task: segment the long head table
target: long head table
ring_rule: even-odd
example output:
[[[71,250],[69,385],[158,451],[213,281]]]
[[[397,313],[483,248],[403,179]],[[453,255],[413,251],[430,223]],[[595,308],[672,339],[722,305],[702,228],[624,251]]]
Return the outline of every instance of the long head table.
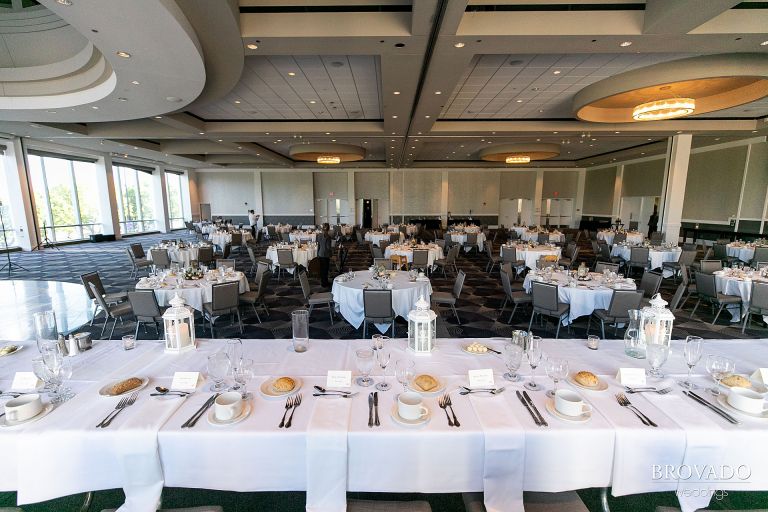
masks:
[[[368,388],[352,387],[361,393],[352,399],[313,398],[312,384],[324,385],[328,369],[355,369],[355,349],[370,346],[370,340],[313,340],[305,354],[290,351],[290,340],[244,340],[244,356],[254,359],[256,376],[248,386],[254,393],[252,415],[234,426],[212,426],[204,418],[192,429],[179,428],[209,397],[208,381],[187,399],[148,396],[155,385],[169,386],[174,371],[206,371],[206,357],[224,348],[225,340],[199,340],[198,350],[178,355],[164,354],[160,343],[141,340],[134,351],[124,352],[115,341],[96,342],[94,349],[71,359],[75,370],[70,384],[78,395],[38,421],[23,426],[0,428],[0,491],[17,490],[20,505],[84,491],[122,487],[126,494],[126,510],[154,512],[163,485],[241,491],[307,490],[307,510],[345,510],[345,491],[430,492],[484,491],[489,511],[522,511],[522,490],[549,492],[611,485],[614,495],[677,490],[685,512],[708,504],[709,495],[701,499],[699,489],[768,490],[768,422],[736,414],[743,423],[736,427],[682,394],[676,383],[669,395],[631,394],[631,401],[660,427],[644,427],[630,411],[617,405],[613,395],[621,389],[613,378],[618,367],[645,367],[645,362],[624,356],[622,341],[603,341],[598,351],[587,350],[582,340],[543,340],[543,352],[568,359],[571,371],[590,370],[608,383],[607,391],[584,391],[564,382],[560,385],[577,391],[595,408],[590,422],[579,424],[562,421],[546,412],[544,392],[529,393],[550,427],[537,427],[515,394],[523,385],[502,381],[503,360],[497,355],[469,355],[460,349],[468,340],[440,339],[438,350],[428,357],[415,357],[405,351],[405,340],[391,340],[392,361],[386,378],[394,390],[380,393],[381,427],[368,428]],[[395,361],[407,357],[416,361],[416,372],[436,375],[451,393],[461,428],[449,427],[434,395],[424,399],[432,419],[421,428],[402,428],[388,415],[400,386],[393,377]],[[151,377],[135,405],[125,410],[107,430],[94,428],[119,400],[98,396],[98,389],[110,380],[133,375]],[[766,340],[705,340],[703,352],[727,355],[735,360],[738,374],[768,366]],[[257,389],[268,376],[297,376],[303,379],[303,403],[296,411],[291,429],[278,429],[285,401],[264,398]],[[721,483],[660,475],[659,467],[691,468],[695,465],[718,468],[724,465],[750,470]],[[497,384],[506,385],[506,392],[498,395],[459,396],[456,388],[467,383],[467,369],[492,368]],[[33,342],[14,355],[0,358],[0,389],[7,389],[15,371],[28,371],[36,351]],[[664,372],[679,378],[686,372],[681,341],[675,340]],[[694,381],[705,386],[704,358],[694,370]],[[483,342],[500,351],[505,340],[489,339]],[[536,380],[550,386],[540,367]],[[524,382],[531,370],[523,363]],[[374,371],[375,380],[381,380],[381,370]]]

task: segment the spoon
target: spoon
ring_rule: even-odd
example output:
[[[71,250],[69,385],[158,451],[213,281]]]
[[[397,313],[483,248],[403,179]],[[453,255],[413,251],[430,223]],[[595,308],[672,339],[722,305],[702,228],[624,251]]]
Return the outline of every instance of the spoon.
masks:
[[[336,390],[327,390],[320,386],[316,385],[313,387],[322,393],[338,393],[347,395],[352,393],[348,391]]]
[[[172,391],[167,388],[160,386],[155,387],[155,389],[158,392],[150,394],[150,396],[174,395],[183,396],[181,397],[187,396],[190,392],[178,391]]]
[[[501,393],[505,390],[505,387],[502,387],[494,389],[471,389],[461,386],[466,390],[458,392],[461,395],[466,395],[476,393],[486,392],[495,395]]]

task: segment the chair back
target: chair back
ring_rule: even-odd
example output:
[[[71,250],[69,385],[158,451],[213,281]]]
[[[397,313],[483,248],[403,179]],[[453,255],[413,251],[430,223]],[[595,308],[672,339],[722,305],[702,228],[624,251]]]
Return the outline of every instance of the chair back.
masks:
[[[290,242],[290,234],[286,232],[281,232],[280,234],[280,238],[285,242]]]
[[[554,284],[532,281],[531,284],[532,302],[535,309],[550,311],[556,311],[559,306],[559,294],[558,285]]]
[[[697,251],[697,247],[695,243],[683,243],[682,246],[682,250],[685,251],[692,251],[696,252]]]
[[[392,291],[381,289],[363,289],[364,314],[365,318],[382,319],[391,319],[394,315],[392,309]]]
[[[515,246],[503,246],[502,244],[501,253],[502,262],[513,262],[517,261],[516,248]]]
[[[213,247],[209,246],[204,247],[198,247],[198,255],[197,259],[199,263],[207,265],[214,260],[214,256]]]
[[[231,245],[235,246],[239,246],[242,245],[242,241],[243,237],[242,233],[238,232],[233,232],[231,236]]]
[[[511,281],[511,276],[513,275],[513,271],[512,264],[508,262],[507,263],[503,263],[500,267],[500,271],[507,274],[510,278],[510,283]]]
[[[278,263],[279,266],[293,266],[294,262],[293,250],[289,248],[282,249],[277,249]]]
[[[601,261],[596,263],[595,270],[596,273],[600,273],[602,274],[605,269],[609,270],[615,273],[618,273],[620,265],[618,263],[614,263],[604,262]]]
[[[151,249],[152,263],[156,266],[162,268],[168,268],[170,265],[170,260],[167,249]]]
[[[459,270],[457,277],[454,284],[452,292],[453,296],[457,299],[459,298],[461,293],[466,276],[466,274],[463,270]]]
[[[658,291],[663,278],[662,273],[651,271],[645,271],[641,279],[640,288],[645,298],[652,298]]]
[[[127,293],[130,304],[136,317],[149,318],[155,319],[162,316],[162,314],[155,294],[153,290],[135,290]]]
[[[605,259],[609,261],[610,261],[611,255],[610,250],[607,244],[603,241],[599,241],[598,244],[600,252],[600,256]]]
[[[628,310],[639,309],[640,304],[643,297],[643,292],[632,290],[614,290],[612,294],[611,301],[608,310],[608,316],[616,318],[628,318]]]
[[[680,265],[690,266],[695,260],[697,252],[696,250],[683,250],[678,261]]]
[[[378,249],[381,251],[382,255],[384,254],[386,249],[390,243],[390,242],[383,240],[379,242]]]
[[[701,272],[695,272],[696,280],[695,282],[697,294],[704,297],[713,298],[717,298],[716,283],[715,276],[712,274]]]
[[[571,266],[574,266],[578,258],[579,253],[580,249],[579,247],[576,247],[572,252],[570,257],[571,261]]]
[[[363,236],[363,232],[360,230],[356,230],[355,233],[357,241],[359,244],[363,244],[364,242]]]
[[[146,257],[145,251],[140,243],[133,243],[129,245],[133,255],[136,259],[141,259]]]
[[[629,224],[629,229],[632,231],[637,231],[639,227],[639,221],[630,221]]]
[[[651,243],[655,245],[657,245],[661,243],[663,239],[665,233],[657,231],[652,233],[651,232],[650,239]]]
[[[488,255],[489,260],[493,258],[493,241],[486,241],[485,246],[485,250],[487,257]]]
[[[704,273],[711,274],[715,272],[715,271],[719,271],[723,269],[723,265],[722,260],[718,259],[714,259],[710,260],[700,260],[700,271]]]
[[[448,253],[446,257],[446,262],[450,264],[455,264],[455,261],[458,255],[460,249],[459,245],[454,245]]]
[[[683,265],[681,268],[681,282],[678,286],[675,293],[670,301],[669,308],[670,310],[675,311],[679,309],[682,299],[688,288],[689,284],[689,271],[688,267]]]
[[[95,298],[88,283],[93,283],[99,295],[103,296],[105,293],[104,287],[99,275],[98,272],[91,272],[89,273],[85,273],[80,276],[83,285],[90,300]]]
[[[88,282],[87,285],[91,291],[91,295],[96,301],[101,308],[105,311],[107,315],[112,316],[104,298],[99,292],[97,286],[92,282]]]
[[[701,259],[702,260],[706,260],[711,259],[712,253],[712,248],[710,247],[708,247],[704,255]]]
[[[381,266],[388,270],[392,268],[392,264],[390,259],[385,258],[374,258],[374,266],[378,267]]]
[[[538,233],[537,238],[537,242],[540,244],[545,244],[549,242],[549,233]]]
[[[768,283],[753,281],[752,285],[751,298],[750,304],[751,308],[762,310],[761,313],[768,312]]]
[[[276,236],[276,230],[274,226],[268,225],[267,228],[267,233],[270,239],[271,238],[275,238]]]
[[[136,259],[134,254],[130,247],[129,247],[125,249],[127,253],[131,262],[131,265],[135,265],[136,263]]]
[[[258,286],[257,295],[257,300],[262,300],[266,293],[268,289],[268,285],[272,276],[272,271],[266,268],[257,279]]]
[[[648,247],[630,247],[630,263],[644,266],[648,265],[649,259],[649,252],[650,252]]]
[[[231,245],[232,244],[228,243],[224,245],[222,253],[223,258],[228,258],[231,252]]]
[[[257,259],[253,249],[250,245],[246,247],[246,249],[250,260],[253,266],[257,264]]]
[[[768,247],[763,246],[755,247],[754,255],[752,260],[753,264],[760,262],[768,262]]]
[[[400,240],[400,233],[391,233],[389,236],[389,242],[392,243],[398,243]],[[404,230],[406,229],[404,227],[400,227]]]
[[[239,302],[239,282],[227,282],[225,283],[212,284],[212,309],[215,311],[238,308]]]
[[[598,242],[595,240],[590,240],[590,241],[594,255],[596,256],[600,255],[600,248]]]
[[[374,259],[383,259],[384,257],[383,251],[381,247],[371,245],[371,251]]]
[[[620,232],[615,234],[613,241],[614,244],[622,243],[626,242],[627,238],[627,237],[626,233]]]
[[[422,267],[428,265],[429,253],[429,249],[413,249],[412,266]]]
[[[304,270],[299,273],[299,279],[303,295],[306,300],[308,300],[311,294],[311,290],[307,274]]]
[[[466,236],[466,240],[465,244],[469,246],[472,246],[477,245],[477,240],[478,236],[477,233],[468,233]]]
[[[225,259],[221,258],[223,259],[217,259],[216,262],[216,268],[218,269],[224,267],[226,267],[234,269],[235,267],[236,260],[234,259]]]
[[[507,297],[512,297],[512,290],[510,277],[509,273],[502,268],[502,271],[500,272],[503,289]],[[511,271],[511,265],[510,268]]]
[[[509,232],[508,239],[511,240],[517,240],[519,237],[518,232],[512,229]]]

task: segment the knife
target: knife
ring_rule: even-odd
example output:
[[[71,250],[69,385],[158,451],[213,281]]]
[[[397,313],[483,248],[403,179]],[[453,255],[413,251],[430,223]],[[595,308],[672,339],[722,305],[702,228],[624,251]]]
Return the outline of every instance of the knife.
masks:
[[[374,402],[375,416],[375,426],[380,426],[379,414],[378,409],[378,391],[374,392],[374,396],[373,398]]]
[[[522,392],[524,397],[529,403],[531,407],[538,417],[542,425],[546,427],[548,426],[548,424],[532,401],[530,397],[527,392],[528,391],[524,391]]]
[[[331,393],[313,393],[313,396],[318,397],[323,396],[327,396],[343,398],[348,398],[346,399],[352,398],[358,394],[358,392],[354,392],[354,393],[347,394]]]
[[[683,391],[683,393],[699,403],[707,407],[718,414],[725,419],[731,423],[737,425],[742,423],[720,408],[712,404],[698,395],[691,391]]]
[[[197,411],[183,424],[182,424],[181,428],[191,428],[208,408],[212,405],[215,400],[219,395],[219,393],[216,393],[209,398],[198,411]]]
[[[517,396],[518,398],[528,411],[537,426],[541,426],[537,417],[533,412],[523,397],[520,391],[516,391]]]
[[[373,426],[373,401],[374,403],[373,393],[369,393],[368,399],[369,413],[368,421],[368,425],[371,429]]]

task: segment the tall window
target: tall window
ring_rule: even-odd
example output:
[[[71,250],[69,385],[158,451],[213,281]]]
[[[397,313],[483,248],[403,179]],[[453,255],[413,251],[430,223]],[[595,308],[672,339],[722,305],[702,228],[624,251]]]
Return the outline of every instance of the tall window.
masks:
[[[166,190],[167,194],[170,229],[178,229],[184,227],[184,221],[182,195],[182,177],[178,174],[166,171]]]
[[[93,162],[73,160],[67,158],[30,151],[29,156],[30,171],[35,203],[37,219],[41,235],[55,242],[85,239],[95,233],[101,232],[98,208],[96,202],[98,197],[95,184],[95,170]]]
[[[137,233],[151,231],[156,229],[154,209],[154,194],[152,172],[121,165],[114,165],[115,187],[118,192],[119,218],[123,233]]]
[[[4,158],[0,151],[0,217],[3,222],[0,226],[0,249],[17,246],[16,235],[13,226],[13,220],[11,216],[10,205],[9,187],[7,185],[7,176],[5,175]]]

